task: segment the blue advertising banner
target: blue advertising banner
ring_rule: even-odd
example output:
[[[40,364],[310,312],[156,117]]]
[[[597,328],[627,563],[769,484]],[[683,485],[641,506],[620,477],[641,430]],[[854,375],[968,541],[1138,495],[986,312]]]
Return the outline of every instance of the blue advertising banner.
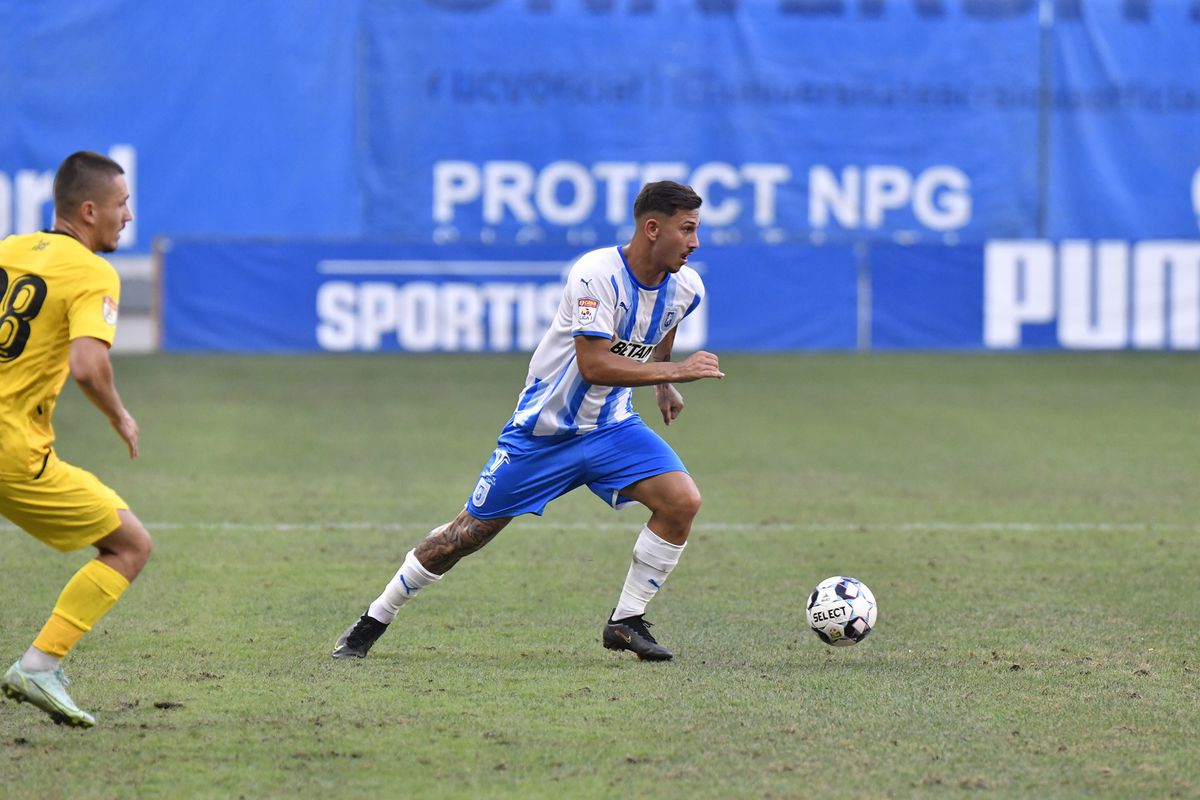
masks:
[[[1039,16],[1026,2],[996,14],[968,13],[973,4],[887,4],[868,17],[846,11],[817,14],[789,13],[787,3],[713,4],[689,2],[642,3],[640,13],[619,10],[622,4],[538,4],[514,2],[404,4],[370,0],[364,4],[368,133],[366,227],[415,241],[591,242],[616,238],[631,224],[630,201],[643,182],[666,178],[691,184],[706,199],[705,224],[722,230],[720,241],[781,243],[811,238],[904,237],[936,241],[1034,235],[1038,147],[1038,107],[1018,101],[1038,80]]]
[[[164,342],[171,349],[452,351],[525,349],[542,322],[557,267],[585,249],[630,238],[632,200],[643,182],[667,178],[692,184],[703,197],[701,238],[714,294],[697,341],[732,349],[862,348],[1197,348],[1195,244],[1200,217],[1200,17],[1192,0],[1093,3],[1076,0],[947,0],[943,2],[740,0],[352,0],[345,2],[150,4],[127,0],[55,5],[0,0],[0,235],[48,225],[54,168],[68,152],[85,148],[107,153],[126,167],[136,218],[123,235],[122,250],[147,254],[156,238],[170,238],[162,313]],[[403,272],[330,273],[339,260],[403,261]]]
[[[816,349],[1200,349],[1200,243],[1183,241],[1104,242],[997,239],[984,246],[879,245],[868,248],[836,245],[788,247],[749,245],[702,248],[691,262],[706,282],[705,300],[680,328],[676,350],[765,351]],[[173,240],[165,252],[163,348],[169,351],[295,352],[505,352],[533,350],[559,305],[563,274],[581,251],[560,247],[495,246],[482,260],[476,248],[458,245],[399,246],[393,243],[216,241]]]
[[[982,346],[982,325],[984,300],[982,247],[968,245],[956,247],[879,245],[871,248],[866,256],[871,267],[870,345],[872,349],[976,349]]]
[[[633,195],[644,181],[665,177],[690,182],[706,199],[706,225],[723,244],[865,241],[977,243],[996,238],[1194,238],[1200,209],[1200,19],[1191,0],[1087,3],[1064,0],[949,0],[945,2],[672,0],[442,0],[257,3],[221,0],[183,5],[114,0],[52,5],[0,0],[0,105],[0,233],[32,231],[49,220],[52,171],[67,153],[83,148],[109,153],[129,169],[137,217],[122,248],[145,253],[159,235],[393,238],[416,243],[550,243],[582,248],[626,237]]]
[[[497,246],[482,260],[471,247],[354,242],[273,242],[194,240],[173,240],[164,248],[163,291],[163,349],[172,351],[293,352],[502,352],[533,350],[558,308],[565,272],[582,251],[570,248]],[[796,254],[780,247],[751,246],[702,249],[691,262],[706,282],[705,299],[680,327],[675,348],[682,352],[708,347],[731,349],[849,348],[855,346],[855,260],[849,248],[829,247],[799,265],[790,261]]]
[[[136,219],[122,232],[122,251],[148,253],[155,237],[166,234],[269,235],[357,235],[362,233],[362,202],[358,179],[356,83],[359,0],[334,3],[300,0],[284,4],[255,2],[147,3],[136,0],[90,0],[86,3],[35,3],[0,0],[0,236],[47,227],[52,219],[52,175],[65,156],[77,150],[94,150],[110,156],[125,168]]]
[[[1065,20],[1054,28],[1054,58],[1048,90],[1053,110],[1048,129],[1047,236],[1051,238],[1166,238],[1195,237],[1200,226],[1200,30],[1200,5],[1183,2],[1143,2],[1086,4],[1086,20]]]

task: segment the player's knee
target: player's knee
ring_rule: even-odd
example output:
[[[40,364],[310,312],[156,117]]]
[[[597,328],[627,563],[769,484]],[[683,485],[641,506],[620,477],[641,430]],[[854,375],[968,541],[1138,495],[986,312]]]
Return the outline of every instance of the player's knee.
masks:
[[[139,526],[136,530],[131,532],[123,541],[123,545],[118,555],[125,565],[131,580],[142,571],[151,556],[153,548],[153,542],[148,532],[144,528]]]
[[[675,493],[671,502],[673,516],[689,522],[697,516],[702,503],[702,498],[697,487],[689,482],[688,486]]]
[[[102,554],[106,554],[115,559],[114,564],[125,577],[131,580],[143,569],[152,554],[153,542],[149,533],[136,517],[123,518],[121,527],[111,535],[96,544]]]
[[[144,567],[149,560],[152,554],[154,546],[153,540],[147,530],[143,527],[139,525],[139,532],[135,537],[135,541],[133,547],[133,553],[139,568]]]

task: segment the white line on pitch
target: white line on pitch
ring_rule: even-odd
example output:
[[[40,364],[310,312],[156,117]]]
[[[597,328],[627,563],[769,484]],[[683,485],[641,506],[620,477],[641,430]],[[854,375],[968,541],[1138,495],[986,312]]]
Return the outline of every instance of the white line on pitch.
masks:
[[[736,523],[706,522],[693,524],[693,530],[704,532],[783,532],[806,533],[870,531],[916,532],[923,531],[1001,532],[1163,532],[1200,531],[1200,522],[1193,524],[1163,523],[1105,523],[1071,522],[1044,523],[1028,522],[966,522],[962,523],[930,521],[898,523],[880,522],[788,523]],[[147,524],[149,530],[214,530],[237,531],[263,530],[282,531],[374,530],[383,531],[429,531],[442,523],[395,523],[358,521],[352,522],[291,522],[269,523],[231,522],[162,522]],[[594,523],[540,521],[536,526],[564,530],[624,530],[636,528],[639,523],[598,522]]]
[[[701,532],[768,532],[801,533],[886,531],[897,532],[945,531],[974,532],[1187,532],[1200,531],[1200,522],[1188,524],[1146,522],[1142,523],[1038,522],[962,522],[929,521],[919,522],[741,523],[706,522],[694,524],[692,529]],[[257,523],[224,521],[172,522],[159,521],[146,524],[150,531],[196,530],[209,531],[368,531],[427,532],[443,523],[418,523],[353,521]],[[543,521],[531,524],[541,527],[562,530],[635,530],[640,523],[635,520],[629,523],[605,522],[592,523]],[[0,522],[0,530],[18,530],[10,523]]]

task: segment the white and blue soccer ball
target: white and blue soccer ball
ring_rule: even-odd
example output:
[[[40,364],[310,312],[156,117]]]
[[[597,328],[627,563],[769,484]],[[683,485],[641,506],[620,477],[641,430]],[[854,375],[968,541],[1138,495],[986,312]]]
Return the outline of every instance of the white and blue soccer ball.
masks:
[[[844,576],[834,576],[821,581],[809,596],[806,607],[807,620],[815,634],[825,643],[834,646],[850,646],[858,643],[868,636],[875,626],[877,617],[877,606],[873,594],[865,584],[855,578]]]

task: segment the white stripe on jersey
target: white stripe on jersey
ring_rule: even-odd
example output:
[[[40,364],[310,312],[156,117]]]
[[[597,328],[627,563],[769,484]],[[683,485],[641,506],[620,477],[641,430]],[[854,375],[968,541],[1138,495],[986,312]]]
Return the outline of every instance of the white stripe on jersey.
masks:
[[[557,314],[531,358],[527,379],[512,420],[514,425],[538,435],[585,433],[632,416],[632,390],[628,387],[593,386],[583,381],[576,364],[574,337],[580,334],[612,339],[611,352],[643,362],[649,361],[654,346],[702,301],[704,289],[698,273],[686,266],[653,288],[638,283],[618,246],[591,251],[579,258],[570,270]]]

